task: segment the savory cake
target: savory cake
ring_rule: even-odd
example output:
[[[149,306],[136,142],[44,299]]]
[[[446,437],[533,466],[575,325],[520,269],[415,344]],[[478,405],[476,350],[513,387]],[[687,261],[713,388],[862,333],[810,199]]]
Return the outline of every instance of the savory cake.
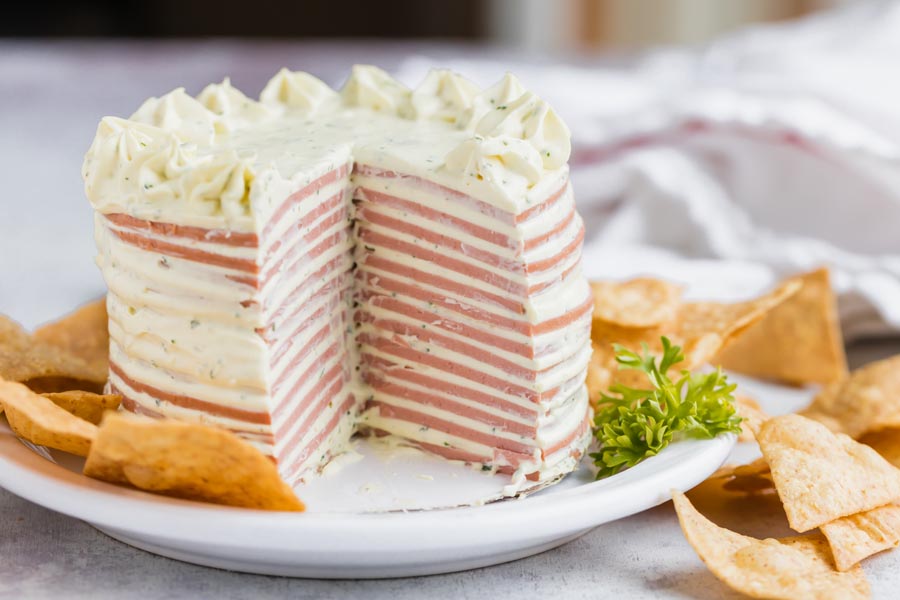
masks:
[[[298,482],[344,450],[354,433],[394,434],[430,452],[512,476],[509,494],[554,480],[573,469],[588,443],[590,411],[584,381],[590,351],[591,293],[581,270],[582,225],[568,180],[569,131],[554,111],[510,75],[486,91],[450,71],[434,71],[413,91],[373,66],[356,66],[340,93],[307,73],[280,71],[255,102],[225,82],[208,86],[195,99],[180,89],[147,101],[128,119],[104,117],[83,165],[86,193],[94,208],[98,261],[109,289],[110,386],[132,413],[216,424],[234,431],[273,457],[286,481]]]

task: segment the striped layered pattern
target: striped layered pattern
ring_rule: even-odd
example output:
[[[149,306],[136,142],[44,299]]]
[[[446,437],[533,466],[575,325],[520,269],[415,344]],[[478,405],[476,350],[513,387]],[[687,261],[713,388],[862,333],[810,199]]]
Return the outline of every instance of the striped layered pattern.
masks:
[[[268,347],[269,382],[275,450],[283,474],[288,481],[297,481],[305,471],[325,465],[336,448],[342,448],[353,433],[359,400],[354,392],[349,318],[353,300],[352,228],[349,179],[350,165],[344,165],[313,180],[274,211],[262,233],[261,253],[264,265],[257,283],[265,327],[259,332]]]
[[[357,429],[398,435],[429,451],[535,481],[545,481],[571,470],[587,443],[589,409],[583,381],[590,352],[590,291],[581,273],[582,221],[575,210],[571,188],[565,179],[525,211],[514,214],[430,181],[369,165],[342,164],[318,174],[272,209],[257,231],[189,227],[113,214],[96,216],[101,261],[109,287],[111,387],[123,396],[125,409],[152,416],[213,423],[232,429],[274,457],[284,478],[293,483],[328,462]]]
[[[274,208],[260,233],[197,228],[140,220],[121,214],[98,215],[98,243],[112,263],[104,268],[109,286],[111,349],[110,386],[123,396],[126,409],[143,414],[214,423],[233,430],[274,457],[287,481],[297,481],[304,473],[324,464],[353,434],[359,400],[353,389],[350,314],[353,297],[353,243],[348,165],[342,165],[315,178]]]
[[[571,468],[583,449],[589,415],[583,382],[590,351],[589,335],[592,300],[580,270],[584,227],[574,208],[571,187],[564,181],[528,210],[516,215],[426,180],[359,164],[355,176],[358,307],[354,315],[364,383],[372,389],[362,424],[374,430],[396,434],[443,456],[482,465],[486,469],[541,479]]]

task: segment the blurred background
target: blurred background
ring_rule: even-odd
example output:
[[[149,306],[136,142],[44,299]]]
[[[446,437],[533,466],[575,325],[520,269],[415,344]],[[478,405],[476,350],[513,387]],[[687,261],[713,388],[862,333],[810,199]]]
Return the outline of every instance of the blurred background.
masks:
[[[573,131],[572,177],[579,206],[588,226],[584,267],[589,276],[620,278],[649,273],[684,283],[690,296],[733,298],[757,293],[782,277],[825,264],[831,267],[847,337],[888,336],[900,332],[900,57],[900,3],[887,0],[349,0],[338,2],[190,0],[90,0],[75,2],[33,0],[6,5],[0,27],[0,169],[5,186],[0,213],[0,310],[32,327],[104,292],[93,258],[92,211],[84,196],[79,168],[99,120],[105,115],[129,116],[144,100],[182,86],[191,94],[226,77],[252,98],[280,67],[309,71],[338,88],[354,63],[375,63],[413,88],[432,67],[453,68],[485,87],[510,70],[557,109]]]
[[[660,45],[702,42],[748,23],[787,20],[851,0],[429,0],[396,0],[377,4],[363,0],[346,0],[342,2],[256,0],[252,3],[211,0],[169,0],[145,1],[90,0],[75,2],[41,2],[17,3],[5,9],[7,17],[0,21],[0,36],[34,36],[171,38],[216,36],[296,39],[300,38],[451,39],[513,45],[536,50],[598,52]]]

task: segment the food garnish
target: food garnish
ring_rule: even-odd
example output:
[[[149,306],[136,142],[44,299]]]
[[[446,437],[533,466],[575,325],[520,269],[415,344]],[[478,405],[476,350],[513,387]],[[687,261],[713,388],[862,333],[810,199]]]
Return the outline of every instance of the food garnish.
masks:
[[[741,418],[737,415],[733,402],[736,385],[728,383],[726,375],[720,370],[704,373],[681,372],[675,382],[667,375],[670,368],[684,360],[681,348],[672,344],[668,338],[661,337],[662,356],[658,361],[645,347],[642,355],[618,345],[614,346],[619,369],[628,369],[643,372],[650,384],[651,388],[635,388],[619,383],[612,386],[609,393],[602,392],[594,422],[594,434],[599,446],[598,452],[592,454],[599,478],[610,476],[635,465],[646,458],[657,454],[676,438],[710,439],[722,433],[740,433]]]

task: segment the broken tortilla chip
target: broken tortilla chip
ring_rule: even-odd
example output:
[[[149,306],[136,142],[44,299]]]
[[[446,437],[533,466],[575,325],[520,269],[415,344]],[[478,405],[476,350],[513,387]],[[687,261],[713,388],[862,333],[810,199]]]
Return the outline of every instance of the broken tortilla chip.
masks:
[[[600,391],[607,391],[615,382],[634,387],[645,387],[647,383],[645,375],[635,370],[619,370],[615,358],[614,343],[633,351],[642,352],[644,343],[652,354],[662,352],[661,337],[666,336],[676,345],[682,346],[686,359],[673,367],[682,370],[690,370],[708,362],[726,344],[750,325],[762,318],[766,312],[796,292],[801,285],[797,282],[789,282],[761,297],[753,300],[731,304],[724,304],[708,302],[681,304],[673,322],[656,327],[640,328],[627,327],[597,319],[593,321],[591,335],[594,349],[588,372],[588,385],[592,403],[597,404]]]
[[[830,544],[837,568],[842,571],[848,570],[864,559],[877,553],[900,545],[900,506],[891,504],[839,519],[821,526],[821,530]]]
[[[723,492],[750,495],[774,492],[774,488],[768,464],[761,458],[748,464],[740,465],[730,464],[724,465],[698,486],[690,491]]]
[[[111,482],[129,484],[143,490],[183,498],[233,506],[280,511],[301,511],[305,508],[293,491],[280,477],[274,463],[255,447],[226,430],[205,425],[168,420],[140,419],[110,412],[105,416],[84,468],[84,475]]]
[[[59,348],[87,363],[89,379],[93,381],[103,381],[107,378],[109,345],[108,320],[105,299],[100,299],[83,306],[65,317],[38,328],[32,336],[38,342]]]
[[[834,431],[840,431],[856,439],[867,433],[889,428],[900,428],[900,354],[893,357],[871,363],[854,371],[842,383],[826,386],[800,414],[821,422]]]
[[[679,323],[672,339],[677,344],[680,340],[685,353],[687,366],[681,368],[693,368],[709,361],[723,348],[744,332],[749,327],[763,318],[766,314],[799,290],[801,284],[795,281],[788,281],[767,294],[752,300],[729,304],[708,302],[686,303],[679,312]]]
[[[725,484],[734,481],[748,482],[751,478],[746,478],[731,480],[727,478],[710,478],[685,493],[696,509],[718,525],[736,532],[753,537],[784,537],[796,535],[788,526],[782,505],[769,479],[767,488],[753,489],[725,489]]]
[[[731,471],[735,476],[754,476],[766,474],[770,474],[771,470],[764,457],[760,457],[749,463],[734,466]]]
[[[86,456],[97,433],[96,426],[73,415],[59,407],[50,400],[33,392],[22,384],[0,380],[0,403],[4,407],[7,420],[13,432],[20,437],[34,444],[53,448],[81,456]]]
[[[57,391],[56,389],[48,390],[47,387],[59,388],[63,382],[67,382],[73,388],[88,389],[92,391],[100,391],[107,378],[105,372],[102,376],[91,372],[91,368],[85,361],[63,349],[47,343],[36,340],[17,323],[0,314],[0,378],[10,381],[27,383],[30,387],[46,391]]]
[[[609,389],[611,382],[613,371],[608,369],[600,355],[605,352],[605,346],[598,345],[595,341],[592,341],[592,348],[593,352],[592,357],[588,365],[586,379],[586,385],[588,392],[588,398],[592,405],[599,404],[601,393]]]
[[[623,282],[597,281],[591,282],[594,301],[593,318],[623,327],[636,328],[656,327],[673,321],[680,306],[681,288],[666,281],[648,278],[639,278]]]
[[[824,268],[790,279],[803,284],[799,291],[774,308],[759,322],[752,326],[718,355],[717,360],[724,368],[751,376],[799,385],[810,383],[825,384],[843,379],[847,373],[847,364],[837,311],[836,300],[830,284],[828,269]]]
[[[755,539],[717,526],[698,512],[684,494],[675,491],[672,499],[683,531],[688,541],[711,572],[730,588],[754,598],[792,599],[803,598],[840,598],[845,599],[868,598],[869,586],[862,569],[857,566],[845,572],[834,571],[832,556],[826,539],[819,532],[809,535],[780,539]]]
[[[105,412],[111,410],[117,410],[122,400],[121,396],[112,394],[107,395],[75,390],[62,392],[42,394],[59,407],[76,416],[95,425],[99,425]]]
[[[725,491],[751,494],[771,491],[775,491],[769,466],[763,458],[758,458],[752,462],[741,465],[730,464],[721,466],[703,482],[714,481],[722,487]]]
[[[769,493],[775,490],[770,468],[762,457],[750,463],[733,467],[728,480],[723,483],[723,489],[730,492],[753,494]]]
[[[896,429],[886,429],[880,431],[867,434],[860,438],[860,442],[870,446],[889,462],[900,469],[900,430]]]
[[[741,432],[737,441],[751,441],[755,438],[754,433],[764,421],[770,418],[768,414],[764,412],[758,403],[750,397],[738,394],[735,397],[733,404],[737,413],[741,418]]]
[[[900,497],[900,471],[883,458],[873,449],[842,434],[835,434],[819,423],[795,414],[790,414],[772,418],[762,424],[756,437],[764,457],[771,469],[772,477],[792,530],[804,532],[834,520],[885,505]]]

